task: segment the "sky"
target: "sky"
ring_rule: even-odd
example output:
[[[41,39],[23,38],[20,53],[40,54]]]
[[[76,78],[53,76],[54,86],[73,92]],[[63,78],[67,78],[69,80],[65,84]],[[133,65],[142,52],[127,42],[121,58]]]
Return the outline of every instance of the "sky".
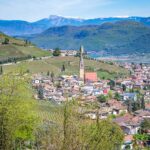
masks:
[[[0,19],[9,20],[23,20],[32,22],[43,18],[47,18],[51,15],[58,15],[66,17],[89,18],[105,17],[124,16],[122,17],[131,16],[143,16],[145,17],[150,16],[150,0],[0,0]]]

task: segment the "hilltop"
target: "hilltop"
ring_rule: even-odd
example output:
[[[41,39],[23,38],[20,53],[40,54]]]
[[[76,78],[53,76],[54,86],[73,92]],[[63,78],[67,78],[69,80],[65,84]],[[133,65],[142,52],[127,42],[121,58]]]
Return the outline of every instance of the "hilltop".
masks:
[[[132,54],[136,52],[137,53],[149,53],[150,51],[150,28],[146,26],[141,23],[132,21],[117,21],[119,22],[111,23],[105,23],[101,25],[76,26],[70,26],[52,27],[40,34],[34,35],[28,37],[24,37],[30,40],[39,47],[52,48],[60,47],[62,49],[79,49],[79,45],[84,45],[85,49],[89,51],[93,50],[96,51],[106,51],[107,53],[119,55],[117,54]]]
[[[18,57],[28,57],[30,55],[31,57],[36,56],[34,57],[39,57],[46,56],[50,55],[49,52],[45,51],[42,51],[42,50],[38,48],[30,42],[22,40],[19,40],[6,35],[0,32],[0,60],[4,60],[9,58]],[[8,39],[10,43],[4,44],[5,39]]]

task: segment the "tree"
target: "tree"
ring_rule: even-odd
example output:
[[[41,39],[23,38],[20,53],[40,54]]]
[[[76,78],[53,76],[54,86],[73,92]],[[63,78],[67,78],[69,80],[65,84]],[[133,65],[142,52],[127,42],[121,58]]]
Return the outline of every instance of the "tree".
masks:
[[[105,103],[107,101],[107,97],[105,95],[101,95],[97,97],[98,101],[101,103]]]
[[[53,56],[60,56],[61,52],[59,48],[55,48],[55,50],[53,52]]]
[[[110,85],[110,89],[113,89],[114,88],[116,84],[114,80],[110,80],[110,82],[108,84]]]
[[[142,96],[141,101],[141,108],[144,109],[145,109],[145,103],[144,96]]]
[[[14,73],[3,75],[0,78],[0,149],[5,150],[18,149],[17,147],[21,148],[25,143],[26,142],[34,139],[34,133],[33,135],[34,130],[36,127],[36,120],[35,113],[33,108],[35,107],[36,103],[32,98],[32,94],[29,84],[28,86],[28,81],[25,77],[22,72],[18,73]]]
[[[37,131],[38,133],[37,140],[37,144],[38,149],[62,150],[113,150],[120,147],[123,140],[124,135],[123,135],[122,131],[118,125],[108,120],[100,121],[99,120],[97,116],[97,122],[92,122],[88,123],[83,118],[80,113],[79,110],[81,110],[80,104],[76,101],[72,100],[74,101],[69,101],[65,102],[62,106],[50,106],[52,107],[47,110],[51,111],[55,109],[56,112],[54,114],[57,112],[59,114],[60,120],[59,118],[59,123],[55,123],[54,121],[44,122],[44,127],[46,126],[45,130],[43,128]]]
[[[43,99],[44,98],[44,94],[43,87],[41,85],[38,90],[38,95],[39,99]]]
[[[133,112],[138,110],[141,109],[141,105],[139,100],[132,102],[132,110]]]
[[[61,72],[64,72],[65,70],[65,65],[63,63],[61,70]]]
[[[126,85],[124,84],[122,84],[122,87],[123,91],[126,91]]]
[[[131,99],[127,99],[129,100],[126,100],[126,102],[129,113],[132,113],[132,103]]]
[[[4,74],[3,73],[3,67],[1,65],[0,70],[0,75]]]
[[[119,102],[121,99],[121,95],[117,92],[116,91],[114,98],[118,100]]]
[[[5,41],[1,44],[9,44],[9,38],[6,37],[4,40]]]
[[[50,72],[48,70],[47,72],[47,76],[50,76]]]
[[[54,76],[55,78],[54,72],[51,72],[51,81],[54,82]]]
[[[143,63],[140,63],[140,66],[142,70],[143,68]]]
[[[88,142],[87,149],[94,150],[114,150],[118,148],[119,148],[120,150],[124,135],[121,129],[117,124],[113,123],[112,122],[107,120],[102,120],[104,121],[99,121],[95,124],[91,125],[89,129]]]
[[[144,119],[144,120],[141,124],[142,131],[143,130],[149,130],[150,128],[150,119]]]
[[[112,99],[113,98],[113,94],[112,91],[109,91],[108,94],[109,99]]]

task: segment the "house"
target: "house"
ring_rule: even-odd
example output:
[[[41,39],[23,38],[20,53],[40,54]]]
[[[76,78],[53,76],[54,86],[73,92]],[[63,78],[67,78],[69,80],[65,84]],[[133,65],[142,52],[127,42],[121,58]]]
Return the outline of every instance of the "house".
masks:
[[[75,56],[77,54],[77,50],[61,50],[61,56],[65,57],[66,56]]]
[[[141,121],[142,123],[142,118],[137,116],[135,116],[128,114],[124,114],[126,115],[117,118],[113,120],[114,122],[118,124],[126,135],[132,135],[137,134],[140,127]]]
[[[85,117],[89,118],[93,120],[94,120],[98,117],[97,116],[96,112],[90,111],[92,112],[87,112],[85,113]]]
[[[121,96],[123,101],[130,100],[136,101],[137,99],[137,94],[135,93],[123,93]]]
[[[127,106],[123,104],[123,102],[118,101],[114,99],[110,100],[105,104],[108,106],[112,108],[112,114],[117,115],[121,114],[122,113],[127,113],[128,112],[127,107]]]
[[[145,110],[150,110],[150,103],[146,103],[148,104],[145,104]]]
[[[148,118],[150,119],[150,110],[138,110],[134,112],[135,116],[137,116],[143,118],[143,119]]]

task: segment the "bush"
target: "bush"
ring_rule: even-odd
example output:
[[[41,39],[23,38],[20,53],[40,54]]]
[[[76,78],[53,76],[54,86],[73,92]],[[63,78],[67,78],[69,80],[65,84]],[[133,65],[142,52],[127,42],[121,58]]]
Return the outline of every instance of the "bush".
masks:
[[[60,56],[61,52],[59,48],[56,48],[53,53],[53,56]]]
[[[105,103],[107,100],[107,96],[103,95],[101,95],[97,97],[98,101],[101,103]]]

